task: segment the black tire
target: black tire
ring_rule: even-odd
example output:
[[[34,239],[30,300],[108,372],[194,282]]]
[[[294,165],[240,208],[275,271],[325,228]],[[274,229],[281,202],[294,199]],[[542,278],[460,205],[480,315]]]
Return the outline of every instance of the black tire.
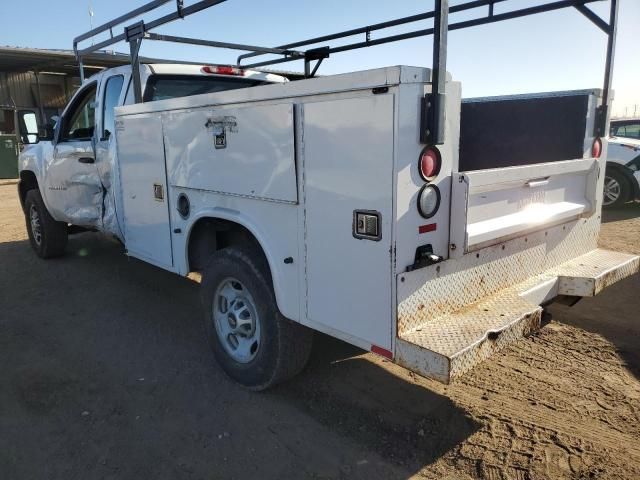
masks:
[[[629,201],[631,194],[631,186],[624,174],[615,168],[607,168],[606,170],[604,182],[603,205],[604,208],[617,208]],[[618,196],[614,199],[614,195]]]
[[[67,244],[68,236],[66,223],[56,221],[49,213],[42,199],[40,192],[36,188],[28,191],[25,197],[24,207],[26,224],[29,239],[32,247],[38,256],[44,259],[56,257],[63,255]],[[39,231],[33,231],[36,227],[32,221],[32,215],[37,215],[39,227]]]
[[[201,297],[204,313],[205,327],[208,340],[218,363],[229,377],[249,389],[256,391],[264,390],[289,379],[301,371],[307,363],[311,349],[313,333],[310,329],[287,319],[278,310],[267,263],[262,254],[249,247],[229,247],[218,251],[212,255],[203,273],[201,288]],[[245,361],[238,361],[228,350],[234,348],[229,338],[220,338],[213,309],[220,308],[213,301],[221,301],[217,290],[235,279],[250,296],[257,315],[255,322],[259,324],[259,338],[251,347],[253,358]]]

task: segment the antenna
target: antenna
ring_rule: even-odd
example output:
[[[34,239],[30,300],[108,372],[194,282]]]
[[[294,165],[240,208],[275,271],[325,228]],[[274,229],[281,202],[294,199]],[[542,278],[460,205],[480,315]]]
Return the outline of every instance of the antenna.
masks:
[[[88,5],[88,10],[90,25],[90,30],[93,30],[93,21],[94,13],[91,0],[89,0]],[[94,45],[94,40],[92,37],[92,45]]]

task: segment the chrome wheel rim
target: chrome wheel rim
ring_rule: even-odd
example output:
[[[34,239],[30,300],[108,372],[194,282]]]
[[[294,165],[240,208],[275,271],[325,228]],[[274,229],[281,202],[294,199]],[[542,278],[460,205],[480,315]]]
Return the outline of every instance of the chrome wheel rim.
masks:
[[[234,278],[226,278],[219,285],[214,295],[213,302],[213,321],[217,335],[223,347],[232,359],[240,363],[248,363],[256,357],[259,349],[261,338],[260,323],[255,303],[251,294],[241,282]]]
[[[33,237],[34,242],[38,245],[41,245],[42,239],[42,235],[40,219],[39,214],[35,206],[36,205],[31,205],[29,211],[29,216],[31,228],[31,232]]]
[[[605,175],[604,184],[604,192],[603,201],[604,205],[610,205],[616,202],[620,196],[621,192],[621,186],[619,182],[614,178]]]

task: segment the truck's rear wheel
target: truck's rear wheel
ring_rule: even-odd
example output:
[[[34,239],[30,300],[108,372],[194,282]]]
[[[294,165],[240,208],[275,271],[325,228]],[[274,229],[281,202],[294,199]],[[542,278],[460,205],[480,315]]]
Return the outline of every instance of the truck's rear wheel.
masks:
[[[205,326],[209,342],[217,361],[229,377],[251,390],[263,390],[288,379],[302,370],[308,360],[312,341],[312,331],[283,317],[278,309],[266,263],[262,257],[248,248],[229,247],[216,252],[211,258],[203,274],[201,295],[204,311]]]
[[[631,190],[628,180],[624,176],[624,175],[614,168],[607,168],[604,181],[603,206],[607,208],[615,208],[620,206],[627,202],[630,196]]]
[[[24,204],[27,230],[29,239],[32,247],[39,257],[46,259],[63,255],[67,244],[67,224],[54,220],[49,213],[45,206],[40,193],[38,189],[32,189],[27,192]]]

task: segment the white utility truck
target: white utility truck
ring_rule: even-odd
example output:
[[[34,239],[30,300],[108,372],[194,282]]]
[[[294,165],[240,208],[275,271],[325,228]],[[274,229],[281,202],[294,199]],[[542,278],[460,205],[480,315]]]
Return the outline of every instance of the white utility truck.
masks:
[[[251,389],[264,389],[299,372],[308,358],[314,329],[384,356],[424,376],[449,382],[500,348],[541,327],[543,306],[559,299],[568,303],[593,294],[640,269],[638,256],[597,249],[607,144],[606,131],[609,83],[605,89],[461,100],[461,86],[443,69],[447,27],[447,1],[420,18],[435,18],[434,69],[400,66],[312,78],[321,60],[346,46],[297,51],[291,49],[338,35],[271,49],[209,41],[210,45],[253,51],[238,61],[260,54],[275,54],[284,57],[254,65],[304,58],[307,79],[292,82],[238,67],[204,67],[179,85],[156,88],[164,99],[148,94],[153,77],[180,67],[142,66],[134,62],[141,39],[189,42],[197,40],[151,34],[149,24],[129,26],[124,33],[132,46],[133,70],[111,70],[87,80],[64,112],[51,142],[43,141],[22,153],[20,190],[32,246],[42,258],[62,254],[70,225],[97,229],[120,238],[129,255],[183,276],[200,271],[205,328],[216,359],[229,376]],[[187,94],[203,74],[247,87],[188,96],[175,95],[182,87]],[[486,23],[506,19],[492,11]],[[369,37],[381,24],[360,29]],[[193,12],[182,6],[179,18]],[[615,25],[615,0],[610,25]],[[609,38],[612,52],[613,26]]]

